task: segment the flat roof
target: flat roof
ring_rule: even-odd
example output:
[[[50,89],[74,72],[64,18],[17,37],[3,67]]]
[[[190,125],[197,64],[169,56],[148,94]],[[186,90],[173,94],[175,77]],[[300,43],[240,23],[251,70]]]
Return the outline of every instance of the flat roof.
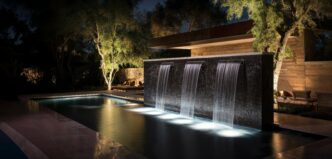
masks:
[[[189,32],[176,34],[163,37],[154,38],[150,42],[150,48],[163,49],[192,49],[205,47],[210,46],[216,46],[240,43],[251,42],[254,40],[253,36],[251,35],[250,30],[253,25],[253,21],[246,21],[230,24],[224,25],[212,28],[205,29]]]

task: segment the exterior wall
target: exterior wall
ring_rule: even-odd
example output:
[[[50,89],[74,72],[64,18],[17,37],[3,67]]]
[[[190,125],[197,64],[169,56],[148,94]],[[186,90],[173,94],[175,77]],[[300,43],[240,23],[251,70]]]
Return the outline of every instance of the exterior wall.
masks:
[[[314,93],[311,95],[316,96],[316,92],[327,92],[332,93],[332,61],[305,61],[305,55],[312,55],[314,50],[310,48],[313,44],[309,36],[307,36],[309,32],[306,32],[304,38],[297,38],[290,42],[290,45],[295,55],[294,59],[290,60],[284,60],[281,71],[279,81],[278,90],[289,90],[287,91],[295,90],[310,90]]]
[[[305,74],[305,66],[304,59],[305,51],[304,42],[304,38],[302,35],[301,37],[297,37],[293,38],[289,41],[289,45],[293,52],[294,57],[291,59],[286,59],[283,61],[279,77],[278,89],[281,90],[285,90],[289,91],[296,90],[305,90],[305,79],[306,81]]]
[[[304,36],[298,37],[294,37],[289,40],[289,47],[293,50],[294,56],[292,59],[285,59],[282,64],[278,84],[278,89],[290,91],[295,90],[310,90],[313,92],[328,92],[332,93],[332,61],[317,61],[313,62],[305,61],[305,54],[312,55],[313,53],[311,48],[312,42],[307,32],[305,32]],[[192,49],[191,52],[191,56],[219,55],[235,53],[253,52],[252,42],[248,42],[250,43],[245,43],[229,45],[217,46],[204,48]]]
[[[191,50],[191,56],[197,56],[214,55],[226,54],[241,53],[250,52],[254,52],[254,50],[252,46],[252,42],[248,42],[250,43],[243,43],[230,45],[226,45],[209,47],[194,49]]]
[[[305,85],[307,90],[311,90],[315,92],[327,92],[331,93],[332,91],[332,61],[323,61],[319,62],[305,62],[305,81],[306,81]]]

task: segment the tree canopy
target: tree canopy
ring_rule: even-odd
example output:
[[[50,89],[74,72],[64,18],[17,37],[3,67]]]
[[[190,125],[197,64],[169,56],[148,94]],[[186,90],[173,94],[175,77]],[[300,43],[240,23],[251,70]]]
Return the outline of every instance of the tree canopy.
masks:
[[[85,4],[87,7],[80,8],[76,13],[73,20],[79,20],[80,25],[77,26],[79,31],[77,34],[89,39],[93,42],[100,57],[101,58],[100,65],[104,79],[108,87],[108,90],[110,90],[116,72],[121,65],[128,64],[136,66],[142,65],[142,58],[148,56],[148,51],[147,42],[148,38],[145,34],[144,28],[142,26],[134,17],[134,8],[138,1],[126,0],[110,0],[108,1],[97,2],[93,1]]]
[[[210,1],[204,0],[168,0],[163,4],[158,4],[155,9],[152,13],[151,22],[151,31],[154,37],[164,36],[181,32],[187,32],[208,27],[212,27],[218,25],[225,22],[225,15],[224,10],[217,6],[213,5]]]
[[[22,46],[24,45],[26,49],[21,51],[23,55],[29,58],[18,60],[24,64],[18,70],[17,76],[28,74],[19,72],[29,69],[34,70],[39,70],[45,73],[43,77],[58,89],[71,89],[74,85],[88,76],[92,76],[96,80],[100,76],[110,88],[112,82],[116,71],[123,66],[142,66],[143,62],[143,58],[149,55],[148,45],[148,41],[151,34],[146,22],[134,18],[134,9],[140,0],[105,0],[101,1],[89,0],[84,1],[78,0],[51,0],[47,1],[39,0],[32,0],[28,2],[23,0],[5,0],[0,3],[0,16],[11,18],[11,21],[7,20],[0,25],[0,31],[7,33],[8,28],[17,23],[20,30],[16,29],[12,32],[15,37],[2,40],[5,42],[14,44],[15,41],[23,41]],[[16,10],[25,17],[25,23],[22,23]],[[7,13],[13,16],[6,16],[8,7],[11,11]],[[101,71],[95,71],[97,64]],[[23,13],[26,9],[30,14]],[[16,45],[11,48],[20,48]],[[8,50],[8,54],[12,55]],[[19,51],[14,50],[15,53]]]
[[[299,34],[303,32],[304,28],[312,28],[316,26],[315,20],[323,18],[332,11],[329,10],[332,2],[329,0],[276,0],[240,0],[236,1],[224,0],[222,4],[228,9],[227,13],[229,19],[239,18],[248,12],[250,19],[254,20],[254,25],[251,31],[255,38],[254,46],[258,51],[267,52],[274,52],[274,58],[275,62],[281,60],[278,58],[287,56],[287,42],[290,36],[295,34]]]

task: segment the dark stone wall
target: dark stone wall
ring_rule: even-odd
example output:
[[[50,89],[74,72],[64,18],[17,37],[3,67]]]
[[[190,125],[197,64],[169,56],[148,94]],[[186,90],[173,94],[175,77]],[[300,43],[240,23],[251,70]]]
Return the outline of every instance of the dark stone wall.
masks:
[[[195,116],[203,117],[212,119],[213,103],[215,88],[216,68],[219,61],[244,61],[240,68],[237,89],[235,108],[235,115],[234,124],[244,126],[260,129],[270,128],[273,123],[273,59],[271,54],[251,53],[252,54],[247,53],[245,54],[238,54],[223,56],[204,57],[178,58],[155,60],[144,60],[144,103],[147,105],[154,106],[156,99],[156,89],[159,67],[160,64],[164,62],[172,62],[174,63],[170,71],[168,87],[166,95],[166,100],[165,107],[167,110],[179,112],[181,100],[181,90],[184,67],[187,61],[204,61],[199,77],[195,105]]]

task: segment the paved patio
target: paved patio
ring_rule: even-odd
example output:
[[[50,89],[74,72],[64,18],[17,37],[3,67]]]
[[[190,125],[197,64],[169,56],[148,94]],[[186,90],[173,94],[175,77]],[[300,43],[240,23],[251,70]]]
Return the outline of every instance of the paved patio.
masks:
[[[312,118],[304,117],[296,115],[285,114],[281,113],[274,113],[274,123],[278,125],[283,128],[294,130],[307,133],[321,135],[321,136],[332,137],[332,121],[325,120]]]
[[[307,145],[301,146],[297,148],[284,152],[278,154],[271,158],[275,158],[282,159],[280,158],[293,159],[297,159],[301,158],[310,159],[328,159],[332,157],[332,121],[318,119],[310,118],[294,115],[279,113],[274,113],[274,123],[278,125],[283,128],[297,131],[302,132],[324,136],[328,137],[327,138]]]

